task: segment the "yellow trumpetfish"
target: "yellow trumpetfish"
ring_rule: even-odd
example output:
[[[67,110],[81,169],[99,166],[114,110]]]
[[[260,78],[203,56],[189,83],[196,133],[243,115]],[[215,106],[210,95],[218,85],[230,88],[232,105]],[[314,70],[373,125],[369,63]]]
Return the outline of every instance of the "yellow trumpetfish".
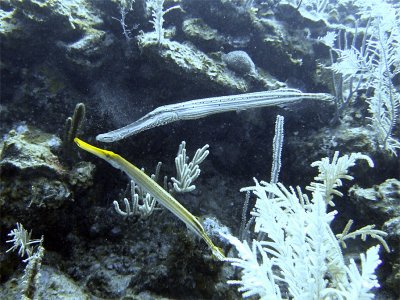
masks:
[[[193,215],[184,207],[170,194],[151,178],[138,168],[114,152],[95,147],[75,137],[74,141],[80,148],[97,156],[103,159],[109,163],[114,167],[121,170],[129,176],[133,181],[144,189],[160,203],[187,225],[190,229],[204,240],[211,249],[213,256],[220,260],[224,260],[225,256],[220,248],[214,245],[212,241],[206,233],[203,227],[196,217]]]

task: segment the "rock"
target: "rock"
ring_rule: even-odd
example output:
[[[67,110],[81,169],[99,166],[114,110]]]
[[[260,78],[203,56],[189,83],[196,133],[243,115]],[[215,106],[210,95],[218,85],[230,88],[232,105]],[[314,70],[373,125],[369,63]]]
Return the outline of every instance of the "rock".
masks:
[[[58,159],[56,155],[53,154],[52,150],[57,149],[61,144],[61,140],[54,135],[44,133],[22,124],[15,130],[11,130],[7,136],[6,136],[0,158],[0,167],[3,173],[11,173],[15,175],[22,176],[26,178],[34,174],[36,176],[49,176],[47,177],[57,176],[57,177],[66,175],[66,171]]]
[[[392,178],[385,180],[382,184],[376,185],[371,188],[362,188],[356,185],[351,188],[349,192],[356,200],[358,204],[366,206],[373,211],[383,219],[388,219],[398,217],[400,218],[400,180]]]
[[[143,52],[156,62],[160,64],[160,68],[166,68],[173,73],[192,78],[199,84],[203,84],[207,86],[214,86],[220,89],[227,89],[239,93],[246,92],[249,88],[249,83],[243,79],[238,77],[231,73],[226,71],[223,65],[214,60],[193,46],[187,44],[183,44],[175,41],[166,40],[162,45],[158,45],[156,37],[153,32],[143,34],[138,38],[139,46]]]
[[[37,281],[35,299],[59,300],[64,299],[70,300],[77,299],[83,300],[90,299],[89,297],[80,286],[75,283],[68,277],[60,271],[50,266],[42,265],[38,282]],[[0,291],[0,298],[4,300],[20,299],[20,282],[23,278],[16,279],[12,278],[5,284],[5,288]]]
[[[55,135],[44,133],[37,129],[21,124],[15,130],[11,130],[4,140],[0,157],[0,168],[3,178],[0,188],[0,206],[6,205],[2,208],[8,210],[17,208],[23,211],[29,206],[33,206],[51,208],[59,208],[67,201],[72,201],[74,193],[76,190],[83,191],[93,184],[94,165],[87,162],[81,162],[76,165],[70,170],[63,166],[58,157],[55,153],[60,151],[61,140]]]
[[[0,7],[0,35],[3,39],[4,44],[4,48],[8,50],[13,47],[18,43],[21,47],[26,47],[22,45],[30,45],[30,51],[37,51],[36,56],[41,50],[49,52],[54,51],[57,46],[65,51],[64,58],[75,66],[85,67],[78,72],[93,70],[102,65],[104,58],[111,42],[109,37],[104,31],[97,29],[102,26],[103,22],[99,16],[99,12],[88,2],[83,0],[73,0],[67,1],[57,0],[51,1],[29,0],[10,0],[5,7]],[[36,36],[42,36],[39,41]]]
[[[88,187],[93,185],[93,178],[95,169],[95,165],[89,162],[84,162],[82,161],[73,166],[72,170],[69,174],[69,182],[71,185],[81,189],[85,189]]]
[[[186,37],[190,40],[194,42],[198,47],[202,49],[207,48],[211,49],[215,48],[220,47],[225,40],[224,36],[218,33],[216,29],[212,28],[207,24],[200,18],[189,18],[184,21],[182,25],[182,30]]]

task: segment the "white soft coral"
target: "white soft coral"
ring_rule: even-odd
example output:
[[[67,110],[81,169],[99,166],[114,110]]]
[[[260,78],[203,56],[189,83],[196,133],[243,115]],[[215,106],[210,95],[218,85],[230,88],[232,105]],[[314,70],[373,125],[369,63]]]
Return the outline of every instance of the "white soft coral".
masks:
[[[380,263],[378,252],[379,247],[373,247],[368,250],[366,255],[360,254],[362,267],[360,272],[353,261],[347,266],[344,261],[339,240],[332,231],[330,225],[337,211],[328,211],[328,203],[332,203],[332,193],[339,185],[335,184],[331,185],[326,181],[338,183],[340,179],[353,179],[347,173],[347,169],[352,166],[357,159],[365,159],[372,167],[373,164],[369,157],[361,154],[354,154],[339,157],[337,152],[331,164],[327,158],[313,164],[319,167],[320,174],[315,178],[321,183],[311,185],[313,193],[311,199],[302,193],[300,188],[295,189],[291,188],[287,189],[284,185],[256,181],[254,186],[242,189],[244,191],[251,191],[258,198],[252,214],[255,218],[254,232],[264,232],[266,239],[261,241],[253,240],[251,245],[232,236],[226,236],[238,251],[238,257],[226,259],[233,265],[242,269],[242,275],[240,280],[229,281],[230,284],[238,284],[244,297],[257,295],[262,299],[281,299],[281,295],[294,299],[369,299],[373,297],[371,289],[379,286],[374,271]],[[373,235],[384,236],[384,232],[374,230]],[[337,192],[333,194],[341,195]]]

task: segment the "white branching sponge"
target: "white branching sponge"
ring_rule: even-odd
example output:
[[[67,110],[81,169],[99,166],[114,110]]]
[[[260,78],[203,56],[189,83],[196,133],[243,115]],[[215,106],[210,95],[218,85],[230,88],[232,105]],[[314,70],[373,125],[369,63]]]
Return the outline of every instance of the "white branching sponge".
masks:
[[[128,198],[124,197],[123,200],[125,207],[125,211],[121,209],[118,201],[114,200],[113,203],[115,211],[120,215],[126,217],[135,216],[144,217],[144,218],[148,217],[157,209],[156,207],[157,199],[139,185],[133,180],[130,180],[130,183],[128,185],[130,192],[130,196],[131,204]],[[160,176],[160,171],[162,164],[161,162],[158,162],[155,170],[155,174],[150,175],[151,179],[157,182]],[[140,169],[144,172],[144,168]],[[165,186],[166,189],[166,183]]]
[[[197,150],[193,158],[189,163],[189,158],[186,153],[186,141],[181,142],[175,161],[177,173],[177,177],[172,177],[171,179],[172,183],[167,181],[167,176],[164,177],[164,189],[169,191],[171,193],[175,192],[179,193],[192,192],[196,187],[193,183],[199,176],[201,172],[199,166],[209,154],[208,150],[209,146],[208,144]],[[146,218],[150,216],[154,211],[158,209],[156,204],[158,199],[153,196],[139,184],[137,184],[134,180],[130,180],[130,200],[126,197],[123,198],[125,209],[120,208],[120,201],[113,201],[115,211],[120,215],[124,217],[137,216]],[[160,178],[160,171],[162,163],[158,162],[155,173],[150,176],[156,183]],[[144,172],[143,167],[142,170]]]
[[[179,147],[178,153],[175,159],[176,168],[177,172],[177,178],[172,177],[173,187],[176,192],[180,193],[193,191],[197,187],[192,184],[198,177],[201,171],[200,172],[199,164],[205,160],[209,153],[208,149],[209,145],[207,144],[201,148],[197,150],[191,162],[188,162],[189,158],[186,154],[186,148],[185,150],[186,142],[183,140]]]
[[[241,190],[250,191],[258,198],[252,214],[255,218],[254,232],[263,234],[265,240],[253,240],[251,245],[232,236],[226,236],[235,247],[239,257],[226,259],[234,266],[241,268],[241,278],[227,283],[237,284],[244,297],[257,296],[263,299],[373,299],[372,289],[380,286],[374,273],[377,267],[381,262],[378,254],[379,246],[372,247],[364,254],[360,254],[361,269],[352,260],[347,266],[344,260],[341,247],[345,239],[360,236],[364,239],[367,235],[378,239],[387,249],[387,245],[383,238],[386,233],[368,226],[349,234],[350,226],[347,226],[341,235],[335,236],[330,226],[336,215],[336,211],[328,211],[329,204],[333,204],[332,199],[333,195],[342,195],[337,189],[341,184],[342,179],[353,179],[348,173],[348,168],[354,165],[357,159],[364,159],[373,167],[372,161],[368,156],[360,154],[351,154],[340,157],[336,152],[331,164],[328,157],[312,164],[319,167],[319,175],[315,178],[319,183],[312,183],[309,188],[313,192],[310,198],[302,192],[300,188],[286,188],[282,183],[269,183],[255,180],[255,185]]]
[[[147,192],[145,191],[132,180],[130,182],[130,189],[131,205],[128,198],[123,198],[124,203],[125,207],[125,211],[120,208],[118,201],[114,200],[113,203],[115,211],[120,215],[125,217],[136,216],[144,217],[148,217],[152,214],[155,209],[157,200]]]

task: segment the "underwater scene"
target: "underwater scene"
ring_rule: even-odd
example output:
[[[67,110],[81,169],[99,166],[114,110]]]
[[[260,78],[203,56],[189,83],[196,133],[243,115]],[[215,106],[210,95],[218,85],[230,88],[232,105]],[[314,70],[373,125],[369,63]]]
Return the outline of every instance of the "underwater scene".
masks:
[[[313,300],[400,299],[400,2],[395,0],[0,0],[0,299],[122,299],[126,300],[177,299],[280,299]]]

